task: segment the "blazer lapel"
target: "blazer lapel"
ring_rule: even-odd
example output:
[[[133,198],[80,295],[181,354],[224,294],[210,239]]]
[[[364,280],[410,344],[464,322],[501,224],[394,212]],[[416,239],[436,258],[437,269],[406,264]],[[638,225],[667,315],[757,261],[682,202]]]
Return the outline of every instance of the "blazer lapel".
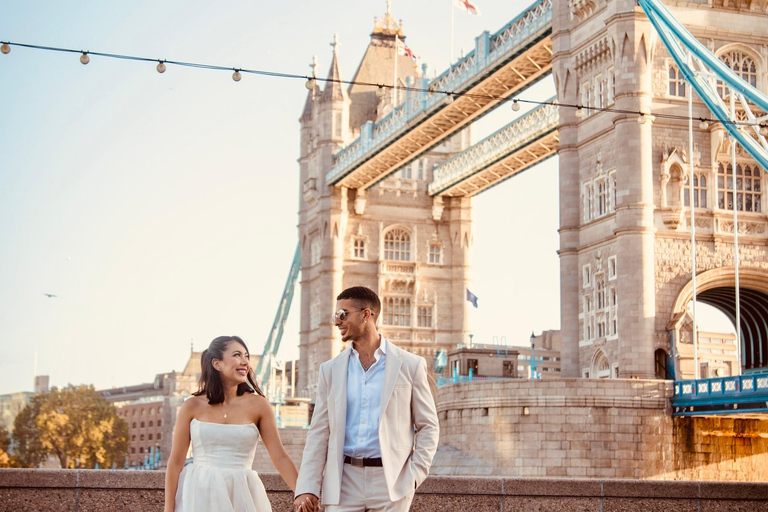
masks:
[[[380,418],[383,418],[394,388],[395,383],[402,364],[401,358],[400,349],[387,340],[387,350],[385,370],[385,376],[382,390],[381,405],[381,411]]]
[[[332,397],[328,398],[334,401],[335,411],[335,417],[338,427],[336,431],[340,447],[344,447],[344,442],[346,423],[347,395],[347,373],[351,349],[347,348],[337,359],[332,371],[332,377],[333,381],[332,386]]]

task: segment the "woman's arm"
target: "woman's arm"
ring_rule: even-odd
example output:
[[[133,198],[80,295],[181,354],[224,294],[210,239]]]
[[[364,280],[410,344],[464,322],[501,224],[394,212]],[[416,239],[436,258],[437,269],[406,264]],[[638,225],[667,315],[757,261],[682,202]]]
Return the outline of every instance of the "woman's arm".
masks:
[[[179,411],[175,424],[171,451],[166,468],[165,491],[165,505],[164,512],[174,512],[175,506],[175,498],[180,474],[183,468],[190,442],[190,423],[193,417],[193,412],[195,399],[189,399],[182,406]]]
[[[271,406],[265,397],[258,396],[258,420],[257,424],[262,440],[276,469],[289,487],[295,493],[296,482],[298,475],[295,465],[285,450],[280,438]]]

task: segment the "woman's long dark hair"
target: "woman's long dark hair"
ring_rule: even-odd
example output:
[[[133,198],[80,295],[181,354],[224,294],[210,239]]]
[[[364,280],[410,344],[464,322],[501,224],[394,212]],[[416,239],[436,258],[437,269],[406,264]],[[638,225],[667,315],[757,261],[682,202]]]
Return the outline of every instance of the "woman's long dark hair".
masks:
[[[242,345],[246,353],[249,353],[247,346],[241,338],[237,336],[221,336],[214,339],[206,350],[202,353],[201,362],[202,371],[198,384],[198,390],[192,395],[197,396],[205,395],[211,405],[219,404],[224,402],[224,389],[219,371],[214,368],[212,363],[214,359],[224,360],[224,351],[231,342],[236,342]],[[237,392],[237,396],[247,393],[256,393],[262,396],[265,396],[255,380],[253,369],[249,368],[247,376],[248,383],[242,383],[238,385]]]

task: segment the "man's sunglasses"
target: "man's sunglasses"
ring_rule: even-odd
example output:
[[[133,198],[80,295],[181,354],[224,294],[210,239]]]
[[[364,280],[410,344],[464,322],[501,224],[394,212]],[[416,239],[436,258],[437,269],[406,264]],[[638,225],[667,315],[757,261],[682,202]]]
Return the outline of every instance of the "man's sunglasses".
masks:
[[[331,317],[331,323],[336,323],[338,319],[338,321],[344,321],[347,315],[351,313],[363,311],[369,308],[361,308],[361,309],[349,311],[342,309],[340,309],[334,313]]]

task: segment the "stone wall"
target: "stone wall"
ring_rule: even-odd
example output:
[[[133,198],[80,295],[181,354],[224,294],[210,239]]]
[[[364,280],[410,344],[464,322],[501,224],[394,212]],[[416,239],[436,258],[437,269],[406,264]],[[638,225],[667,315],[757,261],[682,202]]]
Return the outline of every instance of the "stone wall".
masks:
[[[449,384],[438,389],[438,408],[441,430],[440,443],[432,471],[436,475],[502,475],[512,477],[630,478],[634,479],[768,481],[768,419],[690,418],[672,418],[668,403],[672,393],[672,381],[612,379],[608,380],[555,379],[533,381],[527,380]]]
[[[709,482],[674,482],[613,480],[523,479],[492,477],[438,477],[432,476],[418,489],[411,508],[411,512],[499,512],[525,510],[538,511],[568,511],[591,512],[671,510],[694,511],[768,511],[768,484],[756,484]],[[163,491],[164,473],[160,471],[56,470],[0,469],[0,510],[8,512],[97,512],[117,510],[123,512],[161,512],[163,508]],[[292,511],[292,494],[277,474],[262,474],[262,479],[275,512]]]
[[[308,429],[300,428],[280,428],[279,434],[286,451],[296,466],[300,468],[300,465],[306,440]],[[265,447],[261,444],[256,450],[256,454],[252,468],[260,474],[274,472],[274,466]]]

